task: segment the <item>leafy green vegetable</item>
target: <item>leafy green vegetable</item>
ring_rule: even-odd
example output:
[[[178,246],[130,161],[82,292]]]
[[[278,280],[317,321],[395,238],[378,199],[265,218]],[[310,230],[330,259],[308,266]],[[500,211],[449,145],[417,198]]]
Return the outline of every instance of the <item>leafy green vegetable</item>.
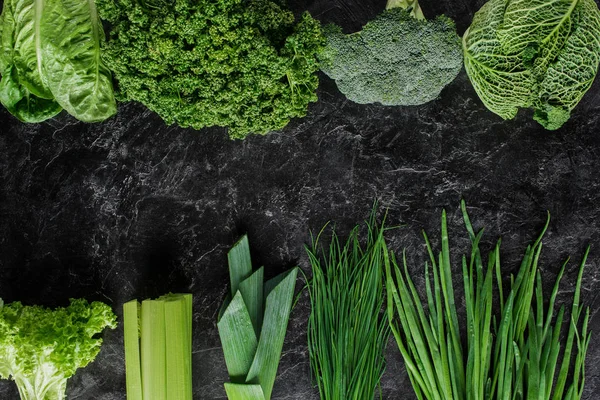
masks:
[[[320,235],[313,241],[312,248],[306,248],[312,267],[313,277],[308,286],[311,303],[308,331],[308,345],[312,371],[315,376],[321,399],[327,400],[366,399],[373,399],[383,373],[385,364],[383,355],[390,333],[387,320],[380,312],[384,303],[383,283],[385,244],[383,234],[384,228],[376,225],[374,211],[367,225],[368,235],[366,246],[362,246],[359,239],[359,227],[355,227],[350,233],[347,242],[342,245],[337,235],[333,232],[328,251],[320,250]]]
[[[124,332],[127,399],[132,400],[192,400],[191,342],[192,322],[192,294],[169,294],[154,300],[144,300],[141,304],[135,299],[124,304]]]
[[[584,362],[590,338],[588,330],[589,309],[580,324],[582,308],[579,303],[582,275],[588,252],[584,255],[579,271],[560,370],[556,373],[561,345],[560,332],[563,323],[564,307],[554,316],[555,301],[566,263],[561,269],[549,299],[544,299],[538,262],[542,247],[541,239],[548,225],[549,219],[542,233],[533,245],[528,246],[516,278],[511,275],[509,296],[504,296],[500,265],[500,240],[490,253],[486,264],[483,259],[478,245],[484,231],[475,234],[463,201],[461,206],[465,223],[472,245],[470,258],[462,257],[463,286],[465,295],[467,346],[463,349],[453,286],[449,244],[445,211],[442,215],[441,244],[442,250],[436,258],[427,235],[423,232],[430,260],[425,266],[426,301],[422,301],[409,274],[405,254],[402,258],[403,271],[399,267],[393,253],[385,259],[388,299],[388,316],[392,331],[404,359],[411,382],[418,399],[471,400],[502,399],[576,400],[582,397],[584,378]],[[493,312],[493,286],[494,274],[499,294],[500,310],[498,322]],[[576,337],[577,355],[572,361],[572,350]],[[429,271],[430,264],[433,272],[433,284]]]
[[[109,306],[100,302],[89,303],[82,299],[71,299],[68,307],[51,310],[40,306],[23,306],[19,301],[4,305],[0,298],[0,378],[13,379],[16,383],[22,400],[61,400],[65,398],[67,379],[74,375],[77,369],[84,367],[94,360],[100,350],[102,339],[94,337],[107,327],[116,328],[116,318]]]
[[[488,109],[505,119],[515,118],[518,108],[534,108],[534,119],[549,130],[559,129],[570,117],[570,113],[590,87],[596,75],[600,58],[600,12],[594,0],[490,0],[475,14],[472,24],[462,37],[466,71],[478,95]]]
[[[62,0],[6,0],[3,5],[3,11],[0,17],[0,40],[1,44],[0,59],[0,101],[11,113],[24,122],[40,122],[56,115],[64,108],[77,119],[87,122],[102,121],[116,112],[116,103],[114,97],[110,72],[100,60],[100,43],[104,36],[93,0],[84,1]]]
[[[225,389],[229,400],[270,400],[290,314],[298,269],[296,268],[281,274],[263,284],[263,267],[252,273],[248,238],[244,235],[233,247],[228,254],[231,290],[221,309],[217,324],[227,367],[231,382],[225,383]]]
[[[379,102],[384,105],[419,105],[435,99],[444,87],[456,77],[462,67],[462,56],[460,48],[460,40],[456,33],[454,22],[443,15],[429,21],[425,20],[417,0],[389,0],[388,9],[364,26],[360,32],[344,35],[340,26],[330,25],[325,29],[326,45],[319,57],[323,72],[335,80],[340,91],[353,101],[362,104]]]
[[[41,51],[39,29],[41,17],[39,7],[43,3],[32,0],[8,0],[3,3],[3,10],[0,16],[0,39],[2,47],[0,54],[0,101],[15,117],[25,122],[39,122],[52,117],[59,113],[62,109],[54,100],[49,88],[44,82],[42,75]]]
[[[62,111],[60,105],[53,99],[46,99],[36,96],[19,83],[18,74],[15,65],[11,65],[3,71],[0,83],[0,101],[8,111],[21,121],[32,123],[37,123],[53,117]]]
[[[70,114],[82,122],[96,122],[104,120],[116,113],[116,103],[113,90],[111,73],[100,57],[100,43],[104,41],[104,32],[93,0],[46,0],[40,29],[43,63],[43,75],[56,101]]]
[[[318,85],[316,54],[321,48],[323,40],[320,24],[306,13],[295,26],[293,14],[270,0],[178,0],[174,2],[123,0],[98,0],[99,15],[111,24],[110,39],[105,45],[103,57],[113,70],[118,83],[117,90],[121,100],[139,101],[160,115],[167,123],[197,129],[212,126],[228,127],[231,138],[242,138],[251,133],[262,134],[285,127],[291,118],[305,116],[309,102],[317,101],[315,91]]]

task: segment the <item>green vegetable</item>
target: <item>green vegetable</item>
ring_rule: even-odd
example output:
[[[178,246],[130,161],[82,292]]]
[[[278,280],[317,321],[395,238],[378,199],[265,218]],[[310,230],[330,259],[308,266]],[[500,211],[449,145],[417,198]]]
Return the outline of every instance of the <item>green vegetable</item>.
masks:
[[[339,26],[331,25],[325,28],[326,44],[324,51],[319,55],[323,72],[335,80],[340,91],[349,99],[357,103],[363,104],[379,102],[384,105],[418,105],[436,99],[444,87],[454,80],[462,67],[462,56],[460,48],[460,40],[456,33],[454,22],[445,16],[440,16],[432,20],[425,20],[422,12],[416,0],[389,0],[387,6],[387,10],[365,25],[361,31],[346,35]]]
[[[309,102],[318,100],[315,92],[318,85],[316,54],[320,49],[323,41],[320,24],[306,13],[295,26],[293,14],[270,0],[178,0],[174,2],[123,0],[98,0],[99,15],[111,24],[110,39],[104,46],[103,57],[113,70],[118,83],[117,91],[122,101],[139,101],[160,115],[166,123],[197,129],[213,126],[229,127],[229,135],[233,138],[243,138],[250,133],[264,134],[285,127],[291,118],[305,116]]]
[[[6,0],[3,5],[3,11],[0,17],[0,76],[0,102],[16,117],[25,122],[40,122],[56,115],[64,108],[77,119],[87,122],[101,121],[116,113],[116,103],[114,97],[110,72],[100,60],[100,42],[105,38],[93,1],[55,0]]]
[[[42,76],[42,58],[40,28],[41,15],[40,10],[42,3],[37,3],[33,0],[8,0],[3,3],[3,10],[0,16],[0,38],[2,46],[0,54],[0,101],[8,111],[23,122],[40,122],[58,114],[62,109],[54,99],[50,90]]]
[[[69,306],[52,310],[39,306],[24,306],[19,302],[4,304],[0,298],[0,378],[15,380],[22,400],[61,400],[65,398],[67,379],[74,375],[77,369],[84,367],[95,359],[100,350],[102,339],[94,337],[107,327],[116,328],[116,318],[109,306],[100,302],[89,303],[82,299],[71,299]]]
[[[384,370],[385,363],[383,354],[390,334],[387,319],[380,312],[384,303],[383,283],[385,244],[383,236],[384,228],[376,225],[374,212],[366,225],[368,232],[366,245],[362,246],[359,239],[359,227],[355,227],[350,233],[346,244],[341,244],[337,235],[333,231],[328,251],[319,248],[320,235],[313,241],[312,248],[306,248],[312,267],[313,277],[308,286],[311,303],[308,331],[308,346],[312,371],[315,376],[321,399],[326,400],[359,400],[373,399]]]
[[[528,246],[516,278],[511,275],[509,292],[506,298],[503,290],[500,262],[500,240],[484,262],[478,245],[484,231],[475,234],[463,201],[461,206],[465,223],[472,245],[470,258],[462,257],[463,288],[465,296],[466,324],[462,330],[459,323],[453,285],[446,215],[442,214],[441,244],[442,250],[436,257],[426,233],[424,237],[431,262],[425,264],[426,301],[422,301],[409,275],[405,254],[402,258],[403,271],[399,267],[393,254],[385,259],[388,297],[388,316],[393,333],[404,359],[411,382],[418,399],[461,400],[514,399],[573,400],[581,398],[584,384],[584,361],[590,338],[588,330],[589,309],[580,324],[582,308],[579,303],[582,275],[588,251],[581,262],[566,339],[560,369],[556,375],[561,346],[560,331],[563,324],[564,307],[554,316],[555,301],[565,265],[561,269],[550,297],[544,298],[538,263],[542,247],[541,239],[549,223],[533,245]],[[493,288],[494,274],[499,294],[500,311],[498,321],[493,311]],[[467,331],[466,349],[462,347],[461,331]],[[577,356],[572,361],[573,343],[577,346]],[[430,266],[433,273],[433,284],[429,270]]]
[[[596,75],[600,58],[600,12],[594,0],[490,0],[475,14],[472,24],[462,37],[466,71],[478,95],[486,107],[503,118],[510,119],[515,117],[519,108],[533,108],[535,120],[547,129],[552,130],[560,128],[570,117],[570,113],[590,87]]]
[[[248,239],[245,235],[233,247],[228,254],[231,285],[231,290],[220,311],[217,324],[227,367],[231,382],[225,383],[225,389],[229,400],[270,400],[291,310],[298,268],[294,268],[277,276],[263,284],[263,267],[252,273]]]
[[[116,113],[116,103],[113,90],[111,73],[100,57],[100,44],[104,39],[104,32],[93,0],[46,0],[40,29],[44,78],[57,103],[78,120],[86,122],[96,122],[104,120]]]
[[[169,294],[154,300],[144,300],[141,304],[135,299],[124,304],[124,332],[127,399],[132,400],[192,400],[191,336],[192,332],[192,294]]]

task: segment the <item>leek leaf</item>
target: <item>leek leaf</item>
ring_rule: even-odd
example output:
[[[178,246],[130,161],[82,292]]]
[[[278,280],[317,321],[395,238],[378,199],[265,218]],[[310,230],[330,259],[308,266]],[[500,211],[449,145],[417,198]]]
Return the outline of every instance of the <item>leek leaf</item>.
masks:
[[[240,282],[250,276],[252,272],[252,267],[248,240],[247,235],[244,235],[232,248],[228,253],[228,261],[230,274],[231,288],[230,294],[233,298],[238,290]]]
[[[248,236],[243,236],[233,247],[228,254],[231,288],[231,294],[228,294],[219,312],[217,323],[225,360],[231,382],[224,385],[229,399],[252,400],[269,400],[271,395],[282,350],[292,304],[297,273],[297,267],[264,283],[264,271],[262,267],[252,273]]]
[[[245,384],[225,383],[225,389],[229,400],[265,400],[265,398],[261,385],[255,384]]]
[[[236,383],[243,383],[250,369],[256,350],[258,341],[254,331],[251,319],[243,299],[241,293],[238,291],[220,319],[217,324],[227,367],[230,378]]]
[[[240,293],[241,293],[245,303],[257,337],[259,337],[262,324],[263,312],[263,294],[264,268],[261,267],[246,279],[240,283],[239,288]]]
[[[262,387],[266,399],[270,399],[282,350],[292,304],[297,274],[297,267],[282,274],[274,279],[280,282],[267,294],[265,309],[264,319],[259,342],[255,357],[247,377],[247,382],[254,383],[259,383]]]

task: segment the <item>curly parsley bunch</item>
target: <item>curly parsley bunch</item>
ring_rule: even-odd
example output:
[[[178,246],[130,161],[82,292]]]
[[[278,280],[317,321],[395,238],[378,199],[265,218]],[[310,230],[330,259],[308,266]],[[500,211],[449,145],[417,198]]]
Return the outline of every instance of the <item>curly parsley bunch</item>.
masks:
[[[177,0],[173,2],[128,0],[97,0],[100,17],[110,23],[109,39],[103,50],[103,58],[112,69],[118,83],[117,94],[121,101],[139,101],[160,115],[167,123],[197,129],[210,126],[228,127],[231,138],[243,138],[252,133],[262,134],[282,128],[293,118],[306,115],[308,103],[317,100],[315,91],[318,85],[316,56],[324,42],[320,24],[306,12],[296,25],[292,13],[270,0]]]

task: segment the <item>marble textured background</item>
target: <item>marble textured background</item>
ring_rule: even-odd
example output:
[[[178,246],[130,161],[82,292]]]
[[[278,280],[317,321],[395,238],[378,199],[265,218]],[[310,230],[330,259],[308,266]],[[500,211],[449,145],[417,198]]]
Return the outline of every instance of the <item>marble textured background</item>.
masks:
[[[198,399],[226,399],[222,383],[228,379],[216,328],[216,314],[227,289],[226,251],[244,232],[249,234],[255,266],[265,265],[268,278],[296,264],[310,271],[303,245],[330,219],[342,234],[367,217],[375,198],[389,210],[388,223],[402,226],[388,234],[392,249],[407,249],[414,273],[420,273],[425,254],[420,229],[437,239],[441,209],[447,208],[455,260],[468,248],[459,210],[459,199],[466,198],[474,225],[487,227],[483,247],[488,250],[498,237],[502,237],[505,274],[515,270],[525,246],[537,236],[549,210],[552,217],[540,266],[548,287],[567,255],[573,256],[558,299],[569,302],[579,260],[588,244],[593,245],[582,288],[583,303],[592,307],[590,324],[595,336],[600,333],[600,134],[600,82],[596,82],[561,130],[547,133],[531,119],[531,111],[522,111],[514,121],[503,121],[483,107],[463,71],[436,101],[417,107],[361,106],[345,100],[331,80],[322,75],[318,103],[311,104],[307,118],[294,121],[282,131],[241,141],[229,141],[223,129],[187,130],[165,126],[161,119],[138,104],[121,104],[117,116],[101,124],[85,125],[64,114],[40,125],[24,125],[0,109],[0,296],[7,301],[18,300],[50,306],[65,305],[71,296],[111,303],[120,316],[122,303],[133,298],[155,297],[169,291],[186,291],[194,294],[194,397]],[[118,329],[104,333],[105,343],[97,360],[69,380],[68,399],[124,400],[125,396],[122,332]],[[273,399],[318,399],[318,393],[311,383],[305,335],[309,304],[305,293],[291,316]],[[384,8],[385,0],[296,0],[289,4],[296,13],[306,9],[323,22],[336,22],[349,32],[357,29]],[[383,399],[413,399],[413,395],[396,345],[391,341],[386,354],[388,365],[382,383]],[[426,17],[443,13],[455,19],[461,35],[484,0],[420,0]],[[600,346],[594,335],[588,354],[585,399],[600,398]],[[0,399],[18,399],[13,382],[1,381]]]

